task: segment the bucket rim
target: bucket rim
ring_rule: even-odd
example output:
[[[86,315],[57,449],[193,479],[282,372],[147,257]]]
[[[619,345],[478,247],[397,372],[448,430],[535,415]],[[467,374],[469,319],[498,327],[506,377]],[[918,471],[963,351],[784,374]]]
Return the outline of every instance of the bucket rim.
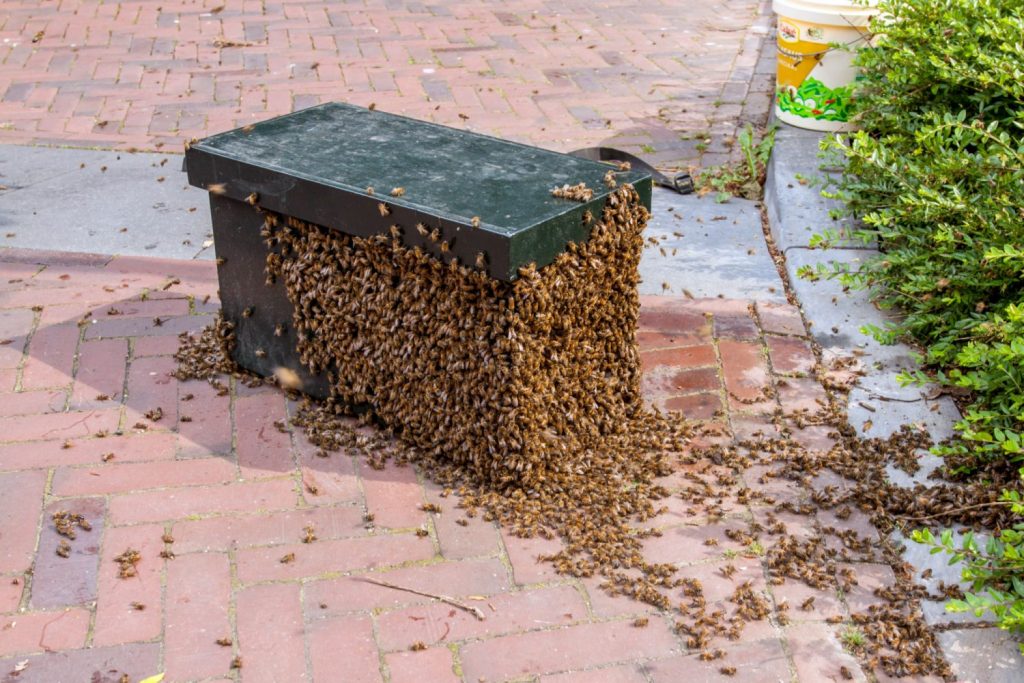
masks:
[[[780,17],[830,26],[853,28],[863,28],[867,26],[871,17],[877,14],[876,0],[870,0],[868,5],[856,4],[851,0],[772,0],[773,11]]]

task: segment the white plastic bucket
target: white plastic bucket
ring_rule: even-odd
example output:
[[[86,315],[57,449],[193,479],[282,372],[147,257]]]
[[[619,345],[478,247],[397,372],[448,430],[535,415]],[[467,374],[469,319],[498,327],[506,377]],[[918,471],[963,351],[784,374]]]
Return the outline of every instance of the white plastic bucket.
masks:
[[[869,19],[875,12],[874,7],[854,4],[849,0],[773,0],[773,8],[778,16],[778,55],[775,112],[778,119],[801,128],[824,131],[846,131],[856,127],[850,123],[852,87],[857,77],[857,69],[851,64],[857,48],[867,45]]]

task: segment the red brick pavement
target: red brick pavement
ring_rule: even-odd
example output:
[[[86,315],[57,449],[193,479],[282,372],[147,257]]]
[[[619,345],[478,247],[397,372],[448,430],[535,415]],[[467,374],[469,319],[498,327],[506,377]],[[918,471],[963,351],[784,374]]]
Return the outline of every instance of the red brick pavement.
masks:
[[[346,101],[561,150],[608,141],[667,166],[722,163],[730,152],[736,127],[744,121],[764,121],[773,87],[773,54],[760,55],[770,19],[767,0],[650,0],[627,2],[580,0],[496,2],[373,0],[340,3],[327,0],[137,0],[0,0],[0,142],[180,151],[182,142],[330,100]]]
[[[197,330],[210,320],[218,287],[212,263],[34,253],[8,250],[0,263],[0,404],[8,417],[0,418],[0,679],[7,681],[135,680],[166,670],[168,681],[496,681],[508,678],[568,682],[716,680],[720,663],[702,661],[673,630],[671,616],[598,590],[596,581],[561,577],[535,557],[558,547],[555,541],[515,538],[476,517],[460,527],[457,504],[411,467],[374,470],[342,453],[321,459],[299,433],[283,434],[269,424],[294,409],[276,389],[233,386],[228,396],[219,396],[202,382],[179,383],[168,377],[178,329]],[[815,363],[798,310],[788,305],[651,297],[643,299],[641,341],[646,399],[705,423],[708,441],[773,429],[767,413],[793,406],[777,399]],[[655,521],[663,535],[648,540],[648,559],[676,563],[702,582],[709,605],[723,604],[739,579],[791,607],[815,596],[811,611],[789,610],[789,627],[776,620],[751,623],[739,642],[723,642],[740,681],[831,680],[843,663],[861,677],[855,661],[843,651],[827,618],[866,607],[873,587],[893,580],[885,566],[859,567],[864,584],[846,596],[791,584],[769,587],[760,559],[724,536],[731,522],[764,518],[770,507],[730,504],[712,521],[675,495]],[[438,601],[358,581],[367,572],[401,586],[461,598],[485,610],[485,622]],[[51,514],[58,509],[81,513],[92,525],[77,532],[68,558],[59,558]],[[780,499],[804,495],[795,483],[765,479],[752,467],[743,481]],[[135,577],[120,579],[115,558],[131,546],[142,554]],[[675,492],[693,485],[694,466],[682,466],[662,483]],[[815,519],[779,513],[793,534],[808,528]],[[841,524],[871,530],[857,511]],[[719,571],[727,561],[738,569],[731,581]],[[646,629],[631,625],[639,614],[651,618]],[[441,513],[422,512],[424,502],[439,503]],[[807,438],[827,446],[828,436],[809,432]],[[307,525],[315,531],[315,543],[302,543]],[[163,417],[144,416],[159,406]]]

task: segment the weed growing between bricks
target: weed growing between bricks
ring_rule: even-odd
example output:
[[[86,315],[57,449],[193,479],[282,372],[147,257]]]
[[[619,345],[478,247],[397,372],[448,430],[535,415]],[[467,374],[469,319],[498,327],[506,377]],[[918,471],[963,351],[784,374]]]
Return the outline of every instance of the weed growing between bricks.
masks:
[[[847,388],[834,377],[854,375],[844,367],[819,369],[818,378],[833,392],[829,405],[816,414],[775,415],[776,435],[758,435],[728,446],[689,448],[686,441],[700,431],[642,406],[638,383],[636,267],[646,217],[630,187],[619,189],[586,244],[574,245],[547,269],[526,269],[514,284],[495,283],[467,267],[441,263],[422,251],[406,249],[388,237],[355,238],[267,215],[268,278],[283,280],[295,306],[300,355],[311,371],[329,373],[335,396],[321,403],[306,399],[294,420],[325,455],[336,450],[363,457],[371,467],[382,468],[387,460],[415,464],[450,495],[458,494],[464,514],[496,521],[515,535],[562,539],[563,550],[543,558],[565,576],[601,578],[604,591],[628,596],[671,613],[687,645],[709,661],[725,656],[720,639],[739,639],[747,623],[769,619],[782,626],[814,599],[797,607],[772,599],[724,565],[722,576],[736,583],[727,608],[709,606],[703,585],[674,565],[644,559],[643,541],[660,533],[648,524],[669,492],[655,481],[682,466],[692,485],[682,493],[694,516],[721,521],[730,505],[761,512],[726,529],[726,536],[759,562],[770,586],[795,581],[823,590],[851,591],[858,576],[841,562],[884,562],[892,567],[898,584],[875,591],[881,603],[849,618],[862,637],[849,647],[869,667],[892,675],[951,674],[921,613],[921,599],[944,599],[916,586],[894,547],[841,524],[853,513],[868,514],[880,530],[926,516],[965,522],[1000,522],[998,507],[961,515],[952,511],[983,494],[968,487],[898,489],[885,480],[887,462],[912,470],[915,450],[928,445],[924,433],[909,427],[887,440],[857,438],[834,396]],[[222,388],[221,374],[237,374],[250,384],[261,381],[231,363],[232,325],[222,321],[182,345],[178,379],[203,378]],[[837,444],[826,452],[801,445],[800,427],[826,428]],[[772,490],[775,482],[795,483],[807,490],[800,497],[778,496]],[[781,518],[807,517],[810,531],[793,532]],[[837,519],[832,525],[814,520],[818,512]],[[353,420],[352,405],[370,405]]]

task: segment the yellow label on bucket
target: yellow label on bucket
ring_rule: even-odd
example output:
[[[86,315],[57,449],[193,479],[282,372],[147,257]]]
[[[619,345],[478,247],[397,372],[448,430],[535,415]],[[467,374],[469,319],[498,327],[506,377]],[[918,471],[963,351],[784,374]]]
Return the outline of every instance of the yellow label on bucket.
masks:
[[[866,32],[856,27],[818,24],[780,16],[777,35],[778,60],[777,65],[777,112],[782,120],[799,125],[811,124],[818,129],[838,129],[849,121],[853,83],[858,72],[851,64],[854,51],[865,40]]]
[[[802,35],[807,35],[808,26],[792,20],[780,20],[778,34],[779,49],[777,78],[778,86],[796,89],[801,85],[830,47],[825,43],[815,42],[800,39]]]

